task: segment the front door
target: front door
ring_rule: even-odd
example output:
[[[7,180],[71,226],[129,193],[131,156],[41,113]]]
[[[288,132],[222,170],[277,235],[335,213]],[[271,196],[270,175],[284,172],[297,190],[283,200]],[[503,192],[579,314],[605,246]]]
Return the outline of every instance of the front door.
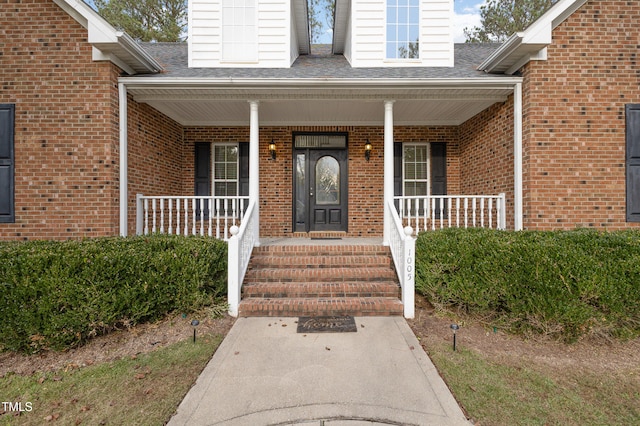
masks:
[[[347,209],[348,202],[347,191],[347,149],[295,149],[294,156],[295,183],[294,198],[294,229],[298,232],[325,231],[347,231],[348,218]]]

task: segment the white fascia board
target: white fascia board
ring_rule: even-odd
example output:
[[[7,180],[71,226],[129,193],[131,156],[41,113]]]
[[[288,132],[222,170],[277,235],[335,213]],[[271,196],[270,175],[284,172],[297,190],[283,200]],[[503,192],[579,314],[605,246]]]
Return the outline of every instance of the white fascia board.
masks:
[[[515,52],[521,45],[524,37],[524,33],[520,32],[519,33],[515,33],[508,39],[495,51],[480,64],[477,69],[482,71],[491,72],[507,58]]]
[[[470,79],[365,79],[293,79],[289,78],[263,79],[244,79],[232,78],[210,79],[159,78],[151,77],[120,77],[119,82],[125,84],[130,90],[155,88],[176,89],[230,89],[234,90],[247,89],[275,90],[284,89],[330,89],[335,88],[342,89],[346,88],[355,89],[371,89],[379,91],[380,96],[384,96],[384,92],[406,88],[411,89],[419,87],[462,89],[497,89],[512,88],[514,84],[522,82],[522,77],[505,77]]]
[[[88,5],[81,0],[52,0],[79,23],[88,30],[87,41],[93,45],[93,60],[109,60],[120,67],[129,74],[135,74],[137,69],[149,72],[159,72],[163,67],[129,36],[113,27]]]

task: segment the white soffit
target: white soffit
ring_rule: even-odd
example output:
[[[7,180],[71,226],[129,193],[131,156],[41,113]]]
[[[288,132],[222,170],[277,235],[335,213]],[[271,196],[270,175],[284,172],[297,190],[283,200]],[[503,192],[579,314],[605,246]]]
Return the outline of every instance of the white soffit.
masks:
[[[137,102],[146,103],[184,126],[247,126],[249,118],[249,99],[260,100],[260,126],[313,125],[382,125],[384,120],[384,99],[394,99],[394,123],[400,125],[458,125],[497,102],[504,102],[513,91],[512,87],[461,88],[457,87],[432,88],[360,90],[343,88],[302,90],[298,88],[274,90],[249,88],[234,90],[222,88],[215,89],[203,87],[197,88],[138,87],[134,86],[127,88]]]

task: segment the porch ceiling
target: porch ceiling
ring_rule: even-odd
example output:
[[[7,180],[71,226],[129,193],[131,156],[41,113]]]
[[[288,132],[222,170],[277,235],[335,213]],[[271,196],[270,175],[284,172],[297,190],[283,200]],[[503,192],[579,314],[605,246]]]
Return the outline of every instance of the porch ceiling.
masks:
[[[147,87],[143,85],[130,85],[127,89],[137,102],[146,103],[185,126],[247,126],[249,122],[249,100],[260,101],[259,118],[261,126],[318,125],[384,125],[384,100],[394,100],[394,125],[458,125],[497,102],[504,102],[513,91],[511,86],[500,85],[479,87],[416,87],[400,89],[335,87],[329,88],[297,87],[293,85],[281,89],[248,87],[231,89],[220,87]]]

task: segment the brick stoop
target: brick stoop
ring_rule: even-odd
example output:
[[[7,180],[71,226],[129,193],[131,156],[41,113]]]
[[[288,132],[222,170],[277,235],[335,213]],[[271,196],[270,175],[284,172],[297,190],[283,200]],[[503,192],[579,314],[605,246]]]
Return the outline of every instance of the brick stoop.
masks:
[[[400,298],[400,288],[388,247],[376,245],[327,245],[276,245],[256,247],[253,252],[242,288],[242,298],[239,308],[239,316],[338,316],[342,315],[365,316],[403,315],[403,308]]]

